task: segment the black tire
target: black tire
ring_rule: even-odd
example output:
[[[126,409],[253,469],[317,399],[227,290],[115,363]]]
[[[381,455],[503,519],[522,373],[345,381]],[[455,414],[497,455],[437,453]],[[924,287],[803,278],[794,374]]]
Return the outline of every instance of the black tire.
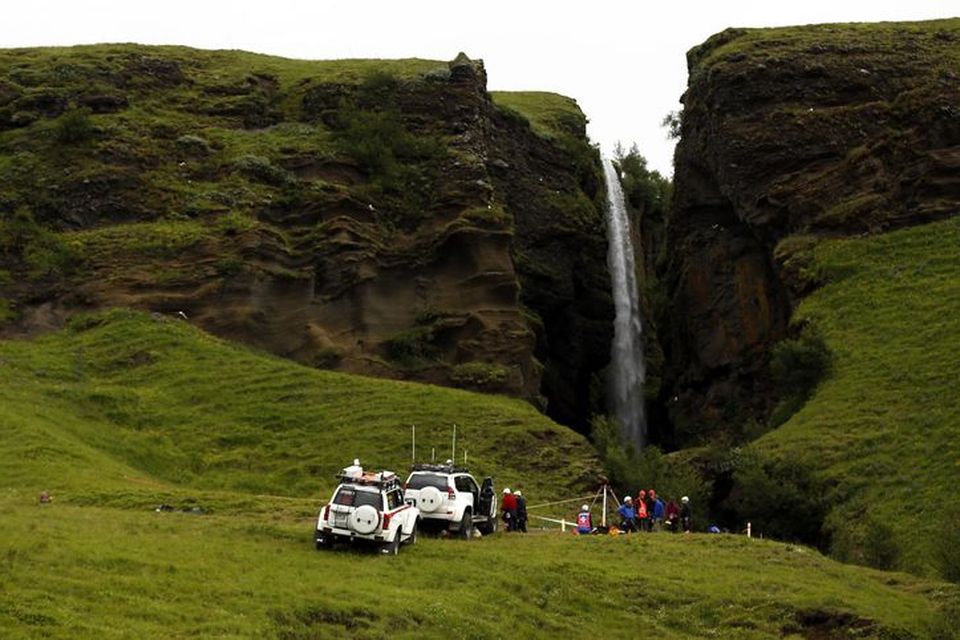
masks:
[[[472,512],[468,509],[466,509],[461,520],[458,535],[465,540],[469,540],[472,534],[473,524]]]
[[[480,533],[486,536],[494,534],[497,530],[498,522],[496,518],[488,518],[487,522],[478,523],[476,526]]]
[[[398,530],[396,535],[393,541],[384,543],[381,548],[381,552],[386,555],[391,555],[395,556],[398,555],[400,543],[401,532]]]
[[[317,551],[323,550],[327,550],[332,548],[333,544],[332,540],[326,536],[320,535],[315,538],[315,546]]]
[[[416,544],[417,540],[419,523],[420,523],[419,519],[415,521],[415,522],[411,532],[406,541],[406,544],[411,546]]]

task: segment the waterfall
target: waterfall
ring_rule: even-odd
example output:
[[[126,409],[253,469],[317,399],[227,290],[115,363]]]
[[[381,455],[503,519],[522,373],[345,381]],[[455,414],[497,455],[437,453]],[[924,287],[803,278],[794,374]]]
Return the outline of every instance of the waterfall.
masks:
[[[646,439],[643,387],[645,376],[642,342],[642,326],[637,289],[635,264],[629,220],[619,178],[611,160],[604,158],[603,163],[607,194],[608,264],[610,272],[615,306],[614,338],[611,350],[611,371],[612,409],[622,427],[625,442],[632,445],[638,450],[644,446]]]

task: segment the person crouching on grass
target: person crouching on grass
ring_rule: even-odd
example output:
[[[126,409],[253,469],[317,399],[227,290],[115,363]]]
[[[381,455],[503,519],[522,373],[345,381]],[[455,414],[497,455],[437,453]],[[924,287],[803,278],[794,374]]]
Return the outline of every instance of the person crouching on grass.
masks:
[[[577,516],[577,533],[580,535],[586,535],[591,534],[593,530],[592,521],[592,516],[588,504],[583,504],[580,512]]]
[[[503,497],[501,503],[502,517],[505,524],[506,531],[510,532],[516,530],[516,523],[517,501],[516,497],[509,488],[504,488],[503,493]]]
[[[636,517],[636,512],[633,505],[633,501],[630,496],[626,496],[623,503],[618,509],[618,512],[621,517],[621,522],[618,528],[625,533],[630,532],[634,532],[637,530]]]

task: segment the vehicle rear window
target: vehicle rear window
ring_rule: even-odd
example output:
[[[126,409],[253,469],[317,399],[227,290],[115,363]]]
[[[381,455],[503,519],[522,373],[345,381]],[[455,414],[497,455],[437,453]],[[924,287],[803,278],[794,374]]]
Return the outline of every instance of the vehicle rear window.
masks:
[[[359,507],[365,505],[369,505],[379,510],[383,510],[382,497],[379,492],[359,490],[352,487],[341,487],[334,498],[334,504],[348,506]]]
[[[448,487],[448,480],[446,476],[429,473],[419,473],[411,475],[407,482],[406,488],[411,489],[422,489],[426,487],[434,487],[446,491]]]

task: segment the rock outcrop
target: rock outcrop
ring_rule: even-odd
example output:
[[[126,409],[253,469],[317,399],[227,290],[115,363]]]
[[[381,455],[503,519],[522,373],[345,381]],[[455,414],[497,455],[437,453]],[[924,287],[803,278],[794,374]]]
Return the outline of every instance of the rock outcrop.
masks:
[[[0,78],[0,323],[5,335],[49,329],[76,311],[122,305],[182,315],[213,333],[315,366],[378,376],[412,379],[526,397],[568,424],[585,425],[590,411],[589,380],[606,366],[612,312],[604,264],[605,246],[597,183],[598,157],[585,138],[583,116],[572,101],[557,96],[541,98],[563,102],[566,116],[535,130],[521,109],[498,108],[487,92],[484,66],[462,54],[450,63],[422,61],[347,61],[304,63],[235,52],[200,52],[182,48],[110,46],[0,52],[6,71]]]
[[[764,30],[729,29],[688,52],[689,86],[683,98],[682,135],[675,157],[675,204],[668,228],[668,264],[665,271],[669,308],[660,327],[667,361],[663,398],[680,444],[695,442],[724,427],[756,416],[762,420],[776,396],[767,374],[768,348],[788,334],[790,313],[797,300],[817,285],[816,274],[804,269],[806,237],[868,234],[957,214],[960,205],[960,20],[874,25],[865,31],[852,24]]]

